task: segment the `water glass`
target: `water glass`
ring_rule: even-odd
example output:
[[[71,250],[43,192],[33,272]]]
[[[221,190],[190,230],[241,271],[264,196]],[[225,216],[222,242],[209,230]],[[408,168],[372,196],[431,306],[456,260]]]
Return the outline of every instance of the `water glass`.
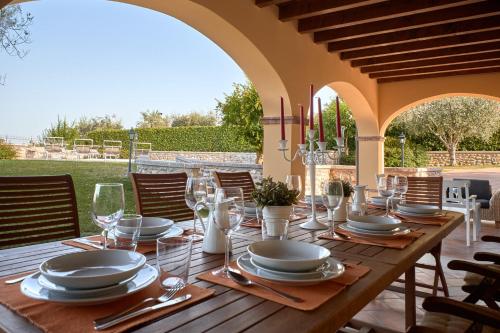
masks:
[[[348,203],[348,217],[351,216],[362,216],[366,215],[367,208],[367,204],[365,203],[356,203],[358,204],[352,203]]]
[[[400,198],[401,203],[405,203],[404,202],[405,195],[408,190],[408,181],[407,177],[403,176],[395,176],[394,179],[395,191],[398,195]]]
[[[156,263],[159,274],[159,280],[161,287],[167,291],[173,289],[182,288],[187,285],[192,249],[193,239],[190,237],[162,237],[157,240],[157,261]]]
[[[327,207],[329,214],[328,214],[330,222],[330,234],[335,237],[335,228],[333,214],[333,210],[337,209],[340,205],[343,198],[343,186],[341,181],[337,180],[332,180],[325,182],[322,186],[322,200],[325,207]]]
[[[289,221],[285,219],[278,219],[275,218],[271,219],[264,219],[262,223],[262,240],[287,240]]]
[[[203,236],[197,234],[196,225],[197,217],[200,215],[196,213],[197,204],[206,200],[208,191],[207,188],[208,179],[204,177],[189,177],[186,183],[185,194],[185,200],[188,207],[194,211],[193,224],[193,232],[192,236],[193,240],[198,240],[203,239]],[[202,217],[205,212],[200,212]]]
[[[389,215],[389,202],[390,198],[394,195],[395,191],[394,182],[394,177],[386,176],[383,174],[379,175],[377,175],[377,188],[379,195],[386,198],[386,212],[385,216],[388,217]]]
[[[123,185],[119,183],[99,183],[96,184],[93,198],[91,215],[94,223],[104,230],[104,249],[107,249],[108,233],[117,223],[124,214],[125,204]]]
[[[299,192],[299,196],[302,192],[302,183],[301,176],[299,175],[288,175],[287,174],[286,179],[287,188],[291,190],[295,190]],[[297,218],[297,216],[295,213],[295,205],[292,205],[292,218]]]
[[[135,214],[124,214],[120,220],[118,221],[113,230],[113,239],[110,240],[109,248],[116,249],[135,251],[136,250],[140,234],[140,230],[142,223],[142,216]]]

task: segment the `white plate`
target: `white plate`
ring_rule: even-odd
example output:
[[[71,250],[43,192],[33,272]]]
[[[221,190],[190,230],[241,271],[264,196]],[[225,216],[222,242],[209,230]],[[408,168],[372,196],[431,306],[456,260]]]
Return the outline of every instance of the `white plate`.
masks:
[[[359,229],[370,230],[375,230],[390,231],[397,227],[401,227],[402,223],[399,219],[389,217],[368,215],[362,216],[357,216],[353,215],[347,217],[347,224],[351,226]]]
[[[274,270],[256,263],[251,258],[250,261],[255,267],[267,272],[287,277],[298,278],[313,278],[318,277],[322,274],[328,274],[332,269],[335,270],[337,261],[330,256],[325,262],[325,263],[316,269],[311,271],[303,272],[292,272],[280,271]]]
[[[100,288],[90,289],[72,289],[62,286],[55,284],[48,280],[41,274],[38,277],[38,283],[45,288],[51,291],[62,292],[67,294],[80,295],[90,295],[98,293],[106,293],[122,287],[122,286],[130,281],[136,277],[135,275],[126,280],[122,281],[117,284]]]
[[[350,226],[346,223],[339,225],[339,228],[352,233],[358,236],[363,237],[377,237],[389,239],[393,238],[397,238],[406,235],[411,232],[410,228],[404,226],[396,228],[391,231],[382,231],[366,230],[355,228]]]
[[[345,268],[343,264],[333,259],[334,261],[329,270],[318,274],[317,276],[304,278],[305,277],[297,277],[285,276],[281,274],[275,274],[261,269],[252,264],[250,254],[244,254],[237,259],[237,266],[243,271],[251,275],[275,282],[290,285],[311,285],[316,284],[333,279],[343,274],[345,270]]]
[[[433,214],[440,213],[441,209],[438,208],[440,207],[430,205],[410,204],[405,204],[403,205],[398,205],[397,207],[399,211],[410,213],[419,214]]]
[[[423,213],[412,213],[404,211],[397,209],[396,212],[397,213],[404,216],[415,217],[437,217],[444,216],[443,212],[425,214]]]
[[[67,254],[44,261],[39,268],[40,272],[45,278],[53,283],[69,288],[76,289],[88,289],[104,287],[116,284],[133,276],[143,267],[146,262],[145,256],[140,253],[122,250],[100,250],[98,251],[86,251]]]
[[[173,225],[175,226],[173,226],[163,233],[157,235],[147,236],[139,236],[139,243],[147,244],[150,243],[155,243],[157,238],[164,237],[173,237],[182,235],[184,233],[184,229],[183,229],[179,226]],[[115,239],[115,234],[113,233],[117,232],[120,237],[130,238],[131,236],[130,234],[126,234],[122,233],[117,230],[114,232],[112,232],[108,235],[110,239]]]
[[[173,226],[174,222],[172,220],[158,217],[142,217],[142,221],[140,231],[140,235],[142,236],[155,235],[160,234],[166,231]],[[123,233],[133,234],[135,228],[125,226],[117,226],[116,229]]]
[[[387,199],[386,197],[378,196],[373,196],[375,197],[371,197],[370,200],[373,203],[375,203],[384,204],[384,206]]]
[[[297,272],[301,272],[313,270],[323,264],[330,255],[330,251],[322,246],[309,243],[290,240],[268,240],[266,241],[261,241],[251,244],[247,247],[247,251],[255,262],[263,266],[280,271]]]
[[[51,291],[40,284],[38,278],[41,275],[38,273],[25,279],[21,284],[20,288],[22,293],[26,296],[35,299],[43,301],[60,303],[78,305],[89,305],[106,303],[137,292],[147,287],[157,279],[158,273],[156,269],[146,263],[134,278],[127,283],[119,286],[120,288],[113,289],[103,293],[96,293],[88,295],[78,295],[56,291]]]

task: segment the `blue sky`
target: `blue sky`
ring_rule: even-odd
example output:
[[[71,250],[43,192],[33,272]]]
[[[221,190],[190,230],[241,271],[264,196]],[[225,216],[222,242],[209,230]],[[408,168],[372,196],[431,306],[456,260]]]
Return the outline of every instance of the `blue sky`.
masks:
[[[32,36],[28,55],[22,60],[0,51],[0,72],[7,75],[6,86],[0,86],[0,135],[37,136],[60,116],[73,120],[84,116],[102,116],[106,114],[116,114],[126,127],[134,126],[140,117],[139,112],[149,109],[158,109],[165,114],[209,111],[214,109],[216,101],[232,91],[232,82],[244,82],[246,78],[244,73],[232,59],[214,43],[197,31],[182,22],[161,13],[134,6],[103,0],[43,0],[21,4],[24,11],[32,13],[34,21],[30,29]],[[323,99],[331,97],[331,91],[324,90],[319,93]]]

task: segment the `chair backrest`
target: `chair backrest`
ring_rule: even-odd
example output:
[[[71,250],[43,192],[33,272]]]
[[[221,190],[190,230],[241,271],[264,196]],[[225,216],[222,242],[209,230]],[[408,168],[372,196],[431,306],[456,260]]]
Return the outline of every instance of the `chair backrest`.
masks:
[[[443,183],[443,191],[442,189],[443,203],[446,205],[461,207],[468,207],[469,198],[470,194],[469,191],[470,185],[470,181],[466,180],[444,180]]]
[[[122,145],[122,141],[114,140],[104,140],[103,143],[103,152],[106,154],[115,155],[119,155],[121,151]]]
[[[86,154],[90,153],[90,151],[93,145],[93,139],[76,139],[75,138],[73,147],[75,151],[76,152],[80,154]]]
[[[161,217],[168,218],[174,221],[180,221],[193,219],[193,211],[187,205],[185,201],[185,193],[186,183],[188,178],[186,172],[181,173],[159,174],[148,174],[130,173],[135,197],[136,212],[140,215],[154,217]]]
[[[217,186],[220,187],[241,187],[243,191],[245,201],[252,201],[252,193],[255,189],[255,185],[251,176],[250,172],[221,172],[215,171]]]
[[[407,203],[419,204],[432,205],[442,208],[442,197],[443,177],[407,177],[408,181],[408,190],[405,196]]]
[[[492,196],[492,189],[489,180],[471,179],[461,179],[455,178],[452,180],[461,181],[468,181],[469,183],[469,194],[472,195],[476,195],[478,200],[479,199],[490,200]]]
[[[61,175],[58,176],[0,177],[0,248],[9,247],[76,237],[80,237],[76,197],[73,182],[70,175]]]
[[[148,157],[152,149],[152,144],[150,143],[138,142],[134,142],[134,158],[144,157]]]

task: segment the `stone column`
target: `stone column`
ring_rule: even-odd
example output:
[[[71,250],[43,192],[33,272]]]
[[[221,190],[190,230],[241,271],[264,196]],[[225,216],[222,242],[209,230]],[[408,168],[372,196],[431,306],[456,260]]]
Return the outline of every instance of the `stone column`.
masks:
[[[358,162],[359,166],[359,185],[368,185],[369,188],[376,188],[376,175],[382,173],[384,169],[384,142],[385,138],[381,136],[359,136],[358,140],[359,158]]]

